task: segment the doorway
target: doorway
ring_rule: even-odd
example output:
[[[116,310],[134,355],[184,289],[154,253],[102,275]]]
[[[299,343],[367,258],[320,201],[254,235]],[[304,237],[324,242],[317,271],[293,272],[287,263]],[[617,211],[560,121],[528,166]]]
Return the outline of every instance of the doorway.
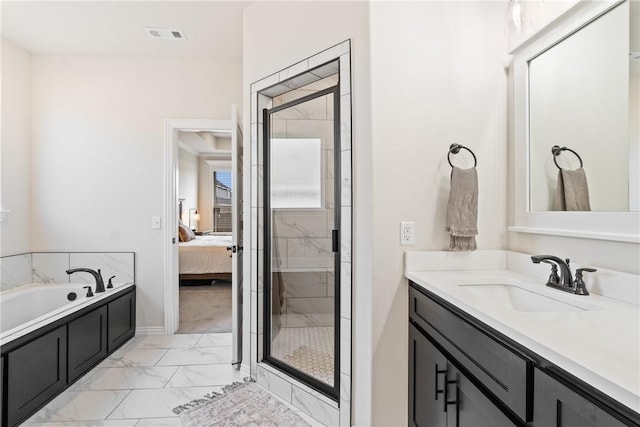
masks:
[[[227,287],[231,294],[231,331],[233,338],[233,364],[240,364],[242,355],[242,238],[242,134],[238,124],[236,108],[234,104],[230,120],[180,120],[166,119],[165,124],[165,215],[166,219],[165,234],[166,247],[165,256],[164,311],[164,328],[166,334],[177,333],[180,323],[180,300],[179,283],[180,277],[191,280],[196,279],[214,280],[231,279]],[[223,244],[217,244],[217,261],[207,263],[209,271],[191,271],[184,275],[179,262],[180,231],[185,229],[197,232],[200,241],[210,239],[225,238],[213,232],[214,211],[211,199],[209,205],[202,200],[202,206],[207,206],[206,210],[199,210],[200,205],[195,207],[189,207],[185,214],[185,210],[180,211],[179,180],[178,166],[179,154],[179,132],[188,132],[217,134],[224,133],[229,135],[226,169],[232,171],[231,185],[234,190],[231,205],[231,233]],[[212,199],[214,194],[215,184],[210,166],[205,170],[211,177],[210,184],[211,190],[201,193]],[[188,249],[196,253],[195,257],[208,257],[213,256],[197,248]],[[227,264],[222,271],[217,270],[216,264],[223,261]],[[216,309],[205,304],[204,309]]]
[[[178,131],[178,183],[179,217],[183,224],[194,231],[193,239],[188,239],[185,233],[179,233],[178,253],[179,277],[179,321],[178,334],[201,333],[232,333],[232,253],[226,249],[232,247],[232,217],[233,187],[231,171],[231,132],[190,132]]]

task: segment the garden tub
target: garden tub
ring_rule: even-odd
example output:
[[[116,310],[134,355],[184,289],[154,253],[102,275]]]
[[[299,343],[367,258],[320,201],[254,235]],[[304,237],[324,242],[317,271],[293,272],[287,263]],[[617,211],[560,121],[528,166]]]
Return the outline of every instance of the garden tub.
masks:
[[[134,336],[136,310],[135,285],[131,283],[122,283],[93,296],[86,297],[88,284],[32,284],[0,293],[0,381],[1,414],[2,426],[14,427],[23,422]]]
[[[0,293],[0,345],[5,345],[11,341],[102,299],[127,286],[133,286],[133,283],[120,283],[103,293],[95,294],[91,297],[86,296],[87,290],[82,287],[89,284],[69,283],[67,284],[34,284],[26,285]],[[92,291],[96,287],[91,285]]]

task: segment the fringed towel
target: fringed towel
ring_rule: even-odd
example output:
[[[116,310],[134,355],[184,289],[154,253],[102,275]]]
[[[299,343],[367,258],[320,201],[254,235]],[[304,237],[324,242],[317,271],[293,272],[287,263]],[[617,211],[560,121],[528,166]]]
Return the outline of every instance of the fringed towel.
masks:
[[[562,211],[591,211],[590,207],[589,192],[587,182],[586,174],[583,168],[572,170],[560,169],[558,174],[557,187],[555,198],[555,210]]]
[[[478,197],[478,186],[477,171],[475,167],[467,169],[461,169],[453,166],[451,174],[451,187],[447,206],[446,229],[450,234],[450,249],[456,251],[472,251],[477,249],[476,238],[474,237],[478,234],[477,225]]]

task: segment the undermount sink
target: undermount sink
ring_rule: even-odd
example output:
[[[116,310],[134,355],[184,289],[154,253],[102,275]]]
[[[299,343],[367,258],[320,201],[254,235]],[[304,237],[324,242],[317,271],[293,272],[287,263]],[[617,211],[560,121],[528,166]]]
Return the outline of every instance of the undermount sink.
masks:
[[[515,285],[505,284],[462,284],[458,286],[468,292],[480,297],[491,297],[494,302],[501,303],[509,306],[515,310],[525,312],[557,312],[580,311],[589,311],[599,308],[588,304],[582,304],[578,305],[558,300],[552,297],[540,294],[535,292]]]

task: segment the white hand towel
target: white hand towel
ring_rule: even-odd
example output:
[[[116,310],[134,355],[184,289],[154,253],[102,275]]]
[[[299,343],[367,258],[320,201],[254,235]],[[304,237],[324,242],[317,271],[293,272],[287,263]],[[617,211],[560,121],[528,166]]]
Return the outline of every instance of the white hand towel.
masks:
[[[591,211],[590,207],[589,192],[587,182],[586,174],[583,168],[572,170],[560,169],[558,175],[557,188],[555,196],[555,210],[564,211]]]
[[[451,187],[447,206],[446,229],[450,234],[450,249],[456,251],[472,251],[477,249],[476,238],[474,237],[478,234],[477,223],[478,201],[478,181],[476,168],[462,169],[453,166],[451,174]]]

